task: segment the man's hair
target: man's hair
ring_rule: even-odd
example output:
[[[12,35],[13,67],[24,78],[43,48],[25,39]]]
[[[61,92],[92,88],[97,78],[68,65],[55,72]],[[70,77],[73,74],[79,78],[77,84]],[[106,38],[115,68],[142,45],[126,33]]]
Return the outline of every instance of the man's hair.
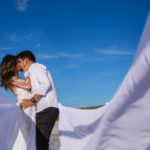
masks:
[[[24,59],[27,58],[31,61],[36,62],[35,56],[34,55],[31,51],[27,50],[21,52],[17,55],[17,59],[18,58]]]

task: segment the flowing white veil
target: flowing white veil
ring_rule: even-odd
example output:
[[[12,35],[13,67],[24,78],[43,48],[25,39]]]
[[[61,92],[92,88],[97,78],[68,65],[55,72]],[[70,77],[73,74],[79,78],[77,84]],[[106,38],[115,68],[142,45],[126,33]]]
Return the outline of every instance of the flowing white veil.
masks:
[[[92,111],[84,111],[84,115],[82,115],[82,110],[73,109],[60,105],[60,111],[59,132],[60,150],[150,150],[150,14],[149,14],[144,30],[134,61],[126,76],[123,81],[118,90],[108,105],[101,109],[102,108]]]
[[[1,149],[6,150],[8,150],[12,149],[14,142],[15,138],[17,135],[19,129],[20,121],[22,121],[17,118],[19,118],[18,115],[20,115],[20,109],[16,104],[14,100],[12,99],[7,95],[1,91],[0,92],[0,141]]]
[[[34,111],[30,116],[20,109],[20,107],[16,104],[14,100],[12,99],[7,95],[1,91],[0,92],[0,134],[0,145],[2,150],[35,150],[35,124],[34,120],[31,119],[34,118]],[[28,111],[30,114],[30,110],[35,108],[32,108],[24,111]]]

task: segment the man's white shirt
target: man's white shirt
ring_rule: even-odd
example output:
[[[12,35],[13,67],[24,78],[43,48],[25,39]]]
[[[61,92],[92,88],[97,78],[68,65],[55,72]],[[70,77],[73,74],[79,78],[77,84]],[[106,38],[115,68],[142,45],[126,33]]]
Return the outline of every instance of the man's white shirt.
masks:
[[[39,112],[49,107],[54,107],[58,108],[58,99],[56,91],[52,77],[49,71],[47,71],[46,67],[44,65],[37,63],[33,63],[30,67],[28,71],[28,75],[30,76],[31,84],[31,88],[32,86],[31,93],[33,97],[36,94],[43,95],[43,96],[36,104],[37,112]]]

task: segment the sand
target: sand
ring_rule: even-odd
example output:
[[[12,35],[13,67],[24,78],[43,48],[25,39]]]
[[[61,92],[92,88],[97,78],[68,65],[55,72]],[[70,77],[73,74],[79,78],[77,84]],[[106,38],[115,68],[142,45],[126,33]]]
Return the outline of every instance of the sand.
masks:
[[[58,122],[56,122],[52,132],[50,140],[51,150],[59,150],[58,143]]]

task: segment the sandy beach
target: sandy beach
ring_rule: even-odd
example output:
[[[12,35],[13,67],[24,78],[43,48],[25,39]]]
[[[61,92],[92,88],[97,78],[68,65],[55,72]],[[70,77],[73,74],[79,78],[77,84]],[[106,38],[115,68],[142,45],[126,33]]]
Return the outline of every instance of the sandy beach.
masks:
[[[50,140],[51,150],[59,150],[58,143],[58,122],[56,122],[52,132]]]

